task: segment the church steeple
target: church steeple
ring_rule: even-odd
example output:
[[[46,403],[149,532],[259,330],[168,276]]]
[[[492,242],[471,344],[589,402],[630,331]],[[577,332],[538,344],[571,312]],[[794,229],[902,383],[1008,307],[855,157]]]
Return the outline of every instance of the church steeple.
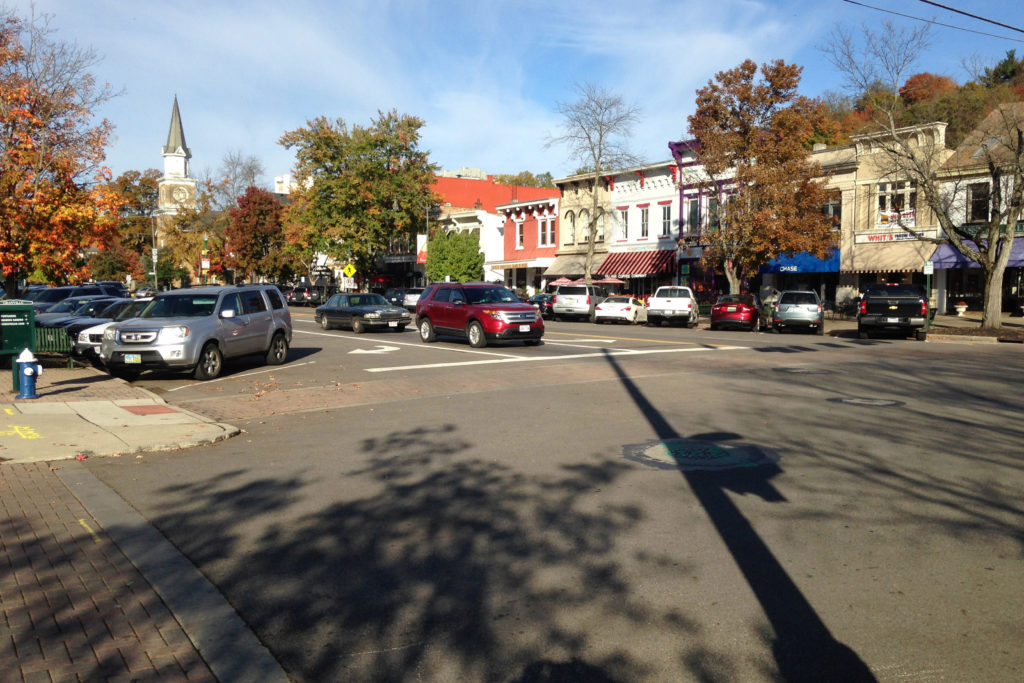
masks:
[[[164,177],[189,177],[189,160],[192,154],[186,143],[177,98],[175,94],[169,131],[166,144],[163,148],[164,164]]]

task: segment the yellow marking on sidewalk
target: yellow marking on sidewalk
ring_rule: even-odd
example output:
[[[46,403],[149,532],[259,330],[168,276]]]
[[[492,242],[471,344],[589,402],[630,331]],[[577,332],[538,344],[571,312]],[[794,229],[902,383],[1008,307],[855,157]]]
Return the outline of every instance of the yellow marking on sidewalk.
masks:
[[[5,413],[9,415],[13,415],[15,414],[12,408],[4,408]]]
[[[100,543],[101,541],[98,535],[89,525],[85,520],[81,518],[78,520],[81,526],[83,526],[92,537],[95,543]]]
[[[24,439],[36,439],[41,438],[39,434],[35,432],[34,428],[29,426],[7,425],[13,431],[0,431],[0,436],[19,436]]]

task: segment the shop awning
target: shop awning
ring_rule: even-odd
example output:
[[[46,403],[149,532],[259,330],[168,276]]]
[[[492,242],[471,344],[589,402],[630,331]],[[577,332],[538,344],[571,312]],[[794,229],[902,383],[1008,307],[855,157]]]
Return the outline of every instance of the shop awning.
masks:
[[[966,257],[950,244],[944,244],[937,247],[931,258],[935,268],[945,269],[950,268],[980,268],[979,264]],[[1007,267],[1024,267],[1024,236],[1018,236],[1014,239]]]
[[[584,275],[586,259],[586,254],[569,254],[567,255],[556,256],[555,260],[544,272],[544,277],[573,276]],[[593,263],[594,273],[603,262],[608,255],[607,253],[595,253],[593,256]]]
[[[928,260],[934,250],[934,244],[920,241],[909,241],[911,242],[865,243],[855,244],[848,262],[844,256],[841,268],[841,272],[862,273],[913,272],[922,271],[924,262]]]
[[[638,251],[611,253],[601,266],[595,270],[595,274],[619,277],[626,276],[640,276],[665,272],[673,267],[676,254],[676,249],[666,250]]]
[[[770,261],[768,265],[760,267],[760,273],[815,273],[838,272],[840,264],[839,254],[838,250],[834,249],[829,252],[830,256],[826,259],[820,259],[808,252],[804,252],[790,256],[784,255]]]

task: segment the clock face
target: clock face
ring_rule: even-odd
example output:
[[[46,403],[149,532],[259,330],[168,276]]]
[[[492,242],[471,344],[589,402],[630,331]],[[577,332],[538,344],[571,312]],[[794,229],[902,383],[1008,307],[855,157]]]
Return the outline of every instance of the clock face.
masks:
[[[188,192],[186,188],[180,187],[175,187],[172,191],[172,196],[175,201],[179,202],[183,202],[187,200],[188,196]]]

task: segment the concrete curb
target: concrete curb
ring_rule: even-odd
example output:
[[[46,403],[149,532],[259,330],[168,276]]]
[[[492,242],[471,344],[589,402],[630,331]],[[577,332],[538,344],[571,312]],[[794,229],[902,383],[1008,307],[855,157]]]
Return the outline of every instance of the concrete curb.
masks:
[[[116,493],[79,463],[71,462],[56,470],[57,475],[100,524],[104,530],[151,585],[173,614],[219,681],[261,681],[286,683],[289,679],[279,664],[217,589],[158,531]]]

